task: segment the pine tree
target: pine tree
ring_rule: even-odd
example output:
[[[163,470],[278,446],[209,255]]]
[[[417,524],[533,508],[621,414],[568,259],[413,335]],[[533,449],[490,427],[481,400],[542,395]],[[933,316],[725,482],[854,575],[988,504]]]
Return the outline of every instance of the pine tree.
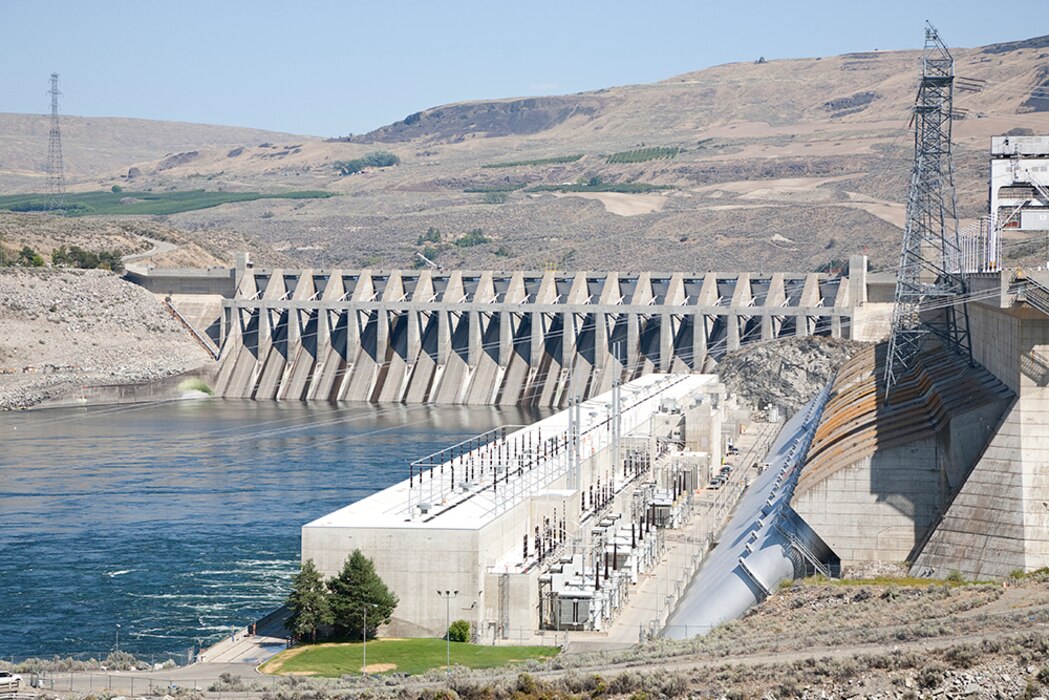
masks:
[[[354,550],[338,576],[328,581],[331,608],[336,632],[353,639],[361,639],[366,617],[368,638],[372,638],[380,625],[389,622],[393,612],[399,602],[397,596],[391,592],[375,571],[374,563],[358,550]]]
[[[312,560],[307,560],[293,579],[292,590],[287,600],[287,605],[292,614],[286,623],[287,629],[297,636],[310,635],[312,641],[316,641],[318,628],[322,625],[333,623],[333,617],[329,598],[320,573],[315,566]]]

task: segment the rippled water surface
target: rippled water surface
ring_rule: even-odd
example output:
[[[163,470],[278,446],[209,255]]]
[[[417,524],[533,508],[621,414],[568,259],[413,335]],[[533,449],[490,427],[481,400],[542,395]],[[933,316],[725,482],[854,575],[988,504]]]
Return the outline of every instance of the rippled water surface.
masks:
[[[153,405],[0,414],[0,656],[105,654],[114,646],[119,625],[120,647],[148,658],[181,657],[199,640],[217,639],[234,624],[246,624],[282,603],[298,559],[300,525],[406,477],[408,461],[497,425],[534,419],[515,410],[287,404],[212,400]]]

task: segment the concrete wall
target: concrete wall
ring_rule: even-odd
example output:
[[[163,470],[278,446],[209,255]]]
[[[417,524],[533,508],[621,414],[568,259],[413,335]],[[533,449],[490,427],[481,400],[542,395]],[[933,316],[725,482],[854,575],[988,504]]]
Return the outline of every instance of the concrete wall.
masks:
[[[478,602],[469,616],[460,612],[451,619],[465,618],[479,624],[481,607],[477,593],[484,590],[484,572],[478,557],[478,530],[375,529],[322,527],[302,529],[302,561],[312,559],[324,577],[336,576],[341,570],[349,553],[357,547],[374,561],[377,573],[400,600],[389,627],[383,632],[390,636],[443,636],[446,616],[445,602],[436,595],[438,590],[459,590],[459,597],[453,606]],[[441,567],[432,566],[435,559],[441,562]]]
[[[878,449],[873,455],[836,471],[795,498],[792,504],[797,512],[834,551],[845,566],[864,561],[912,561],[916,554],[916,548],[925,542],[932,527],[938,523],[952,497],[962,486],[968,473],[987,443],[1004,408],[1000,401],[955,416],[934,438],[919,439],[900,446]]]
[[[205,366],[148,383],[127,383],[87,386],[71,389],[69,394],[44,401],[37,408],[79,407],[93,405],[148,403],[160,401],[169,401],[181,398],[186,393],[180,386],[189,380],[200,380],[210,387],[214,386],[218,366],[212,362],[208,362]]]
[[[872,342],[887,340],[891,334],[894,303],[867,303],[853,310],[852,325],[849,337],[854,340]]]
[[[181,294],[192,294],[219,295],[226,298],[232,298],[237,290],[236,270],[226,268],[202,269],[140,269],[133,266],[126,271],[124,277],[128,280],[156,294],[168,295]]]
[[[919,536],[938,516],[938,508],[942,501],[934,440],[924,440],[907,446],[878,452],[873,458],[868,458],[840,470],[796,499],[793,507],[839,557],[844,565],[865,561],[903,561],[908,558]]]
[[[1016,570],[1028,571],[1049,566],[1049,487],[1049,317],[1021,305],[1006,309],[975,303],[969,307],[974,357],[1018,394],[1016,401],[1011,405],[983,455],[914,564],[914,572],[943,575],[955,570],[972,578],[1003,577]]]

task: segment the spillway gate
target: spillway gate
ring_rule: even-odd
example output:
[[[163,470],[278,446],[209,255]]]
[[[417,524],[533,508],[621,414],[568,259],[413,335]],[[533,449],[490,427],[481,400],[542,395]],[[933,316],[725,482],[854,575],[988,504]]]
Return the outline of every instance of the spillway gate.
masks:
[[[217,389],[222,396],[243,398],[456,404],[564,406],[570,397],[586,398],[610,390],[615,380],[625,382],[650,372],[700,372],[728,352],[754,341],[792,336],[823,335],[849,338],[854,303],[850,291],[850,277],[819,273],[571,273],[539,272],[333,271],[248,269],[241,278],[235,297],[224,301],[220,327],[222,351]]]

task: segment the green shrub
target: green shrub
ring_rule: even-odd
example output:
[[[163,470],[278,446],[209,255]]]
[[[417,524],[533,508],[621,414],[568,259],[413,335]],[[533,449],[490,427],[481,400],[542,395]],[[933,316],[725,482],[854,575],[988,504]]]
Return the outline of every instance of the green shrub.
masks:
[[[936,664],[930,664],[922,669],[917,676],[917,682],[920,688],[929,689],[937,687],[943,679],[944,675],[944,669],[940,666]]]
[[[483,202],[487,204],[501,204],[506,202],[508,198],[508,192],[491,191],[484,194]]]
[[[42,256],[34,250],[28,246],[23,246],[19,252],[17,260],[18,260],[18,264],[24,267],[40,267],[44,266],[45,262]]]
[[[416,245],[422,245],[426,243],[440,243],[442,239],[439,229],[433,227],[429,227],[426,233],[419,236],[416,242]]]
[[[122,272],[124,268],[121,258],[121,252],[116,250],[103,250],[96,253],[81,248],[75,245],[68,246],[63,245],[52,251],[51,257],[53,266],[72,267],[80,269],[104,269],[116,272]]]
[[[273,198],[288,199],[329,198],[333,193],[321,191],[294,191],[279,193],[239,192],[223,192],[200,190],[156,192],[146,191],[122,192],[103,191],[66,193],[64,209],[53,213],[71,217],[90,215],[112,215],[116,216],[149,214],[166,215],[214,207],[233,202],[242,202]],[[17,211],[49,211],[46,195],[38,194],[0,195],[0,210]]]
[[[448,639],[453,642],[469,642],[471,638],[471,630],[470,623],[462,618],[451,623],[447,631]]]
[[[333,165],[340,175],[348,175],[360,172],[368,167],[381,168],[394,166],[400,163],[399,157],[392,153],[385,151],[376,151],[367,154],[360,158],[343,161],[335,161]]]
[[[527,183],[522,182],[518,183],[503,183],[491,185],[478,185],[465,188],[463,192],[470,193],[479,193],[500,192],[509,193],[525,187]]]
[[[974,664],[980,657],[980,652],[972,646],[966,645],[955,647],[948,650],[945,655],[946,659],[954,666],[958,668],[968,668]]]
[[[462,248],[471,247],[488,243],[490,239],[484,235],[483,231],[479,228],[475,228],[455,240],[455,245]]]

